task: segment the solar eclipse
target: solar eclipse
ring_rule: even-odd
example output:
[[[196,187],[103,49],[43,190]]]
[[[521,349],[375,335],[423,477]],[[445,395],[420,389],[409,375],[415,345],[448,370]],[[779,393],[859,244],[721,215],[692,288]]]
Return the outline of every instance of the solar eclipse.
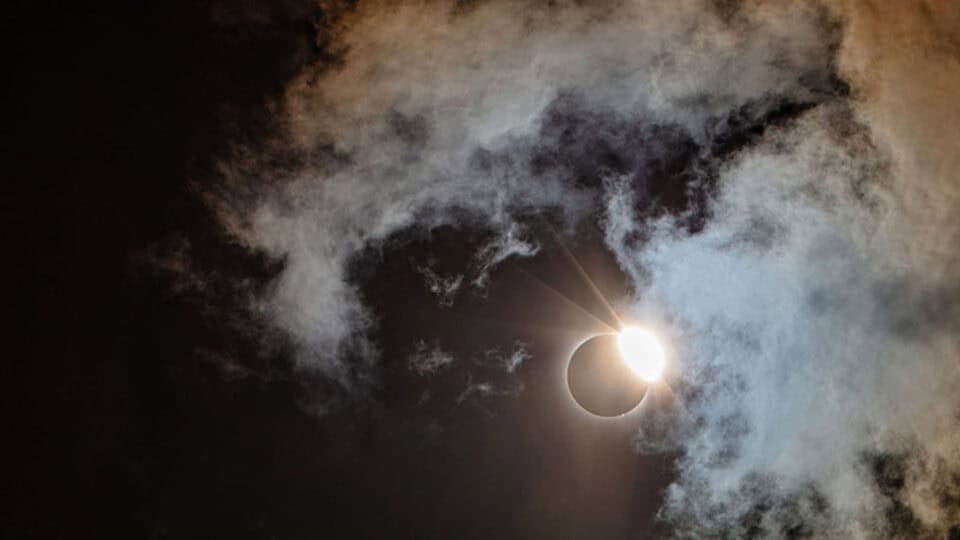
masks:
[[[642,401],[649,387],[660,379],[665,363],[663,348],[653,333],[643,328],[629,327],[617,334],[612,333],[596,335],[584,341],[574,350],[567,368],[567,384],[572,397],[585,410],[599,417],[614,417],[629,413]]]

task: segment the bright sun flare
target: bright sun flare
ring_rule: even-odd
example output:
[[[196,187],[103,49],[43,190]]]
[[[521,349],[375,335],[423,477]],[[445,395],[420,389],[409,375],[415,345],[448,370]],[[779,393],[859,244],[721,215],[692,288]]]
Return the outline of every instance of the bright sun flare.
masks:
[[[623,358],[630,368],[646,381],[650,383],[656,382],[660,377],[664,368],[665,358],[663,349],[655,335],[646,329],[633,327],[624,329],[618,336],[618,347]]]

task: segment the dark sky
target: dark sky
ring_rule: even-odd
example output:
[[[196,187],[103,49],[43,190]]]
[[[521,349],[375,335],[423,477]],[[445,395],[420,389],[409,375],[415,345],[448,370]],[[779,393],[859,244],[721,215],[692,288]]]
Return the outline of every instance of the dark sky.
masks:
[[[882,10],[870,2],[593,2],[324,2],[293,0],[174,1],[153,4],[27,5],[12,8],[7,121],[10,193],[2,203],[10,326],[3,381],[6,487],[0,529],[9,538],[403,538],[960,537],[960,454],[958,242],[960,21],[949,0],[915,0]],[[660,333],[669,352],[667,375],[634,414],[610,420],[591,416],[572,401],[563,376],[575,344],[617,324],[608,302],[628,321],[642,320]]]
[[[16,383],[5,393],[11,468],[1,526],[14,538],[277,538],[626,537],[649,528],[668,474],[668,459],[634,456],[629,442],[635,426],[614,421],[595,425],[577,413],[555,378],[566,351],[544,342],[543,324],[576,337],[590,326],[539,279],[603,316],[602,310],[559,246],[545,246],[542,256],[498,269],[486,297],[473,293],[454,308],[439,308],[409,261],[430,258],[452,268],[470,263],[470,239],[481,241],[485,231],[441,229],[428,237],[414,229],[398,236],[373,264],[358,264],[365,293],[383,319],[376,337],[387,353],[371,400],[324,416],[309,412],[310,390],[295,381],[284,351],[263,352],[255,339],[222,325],[139,256],[169,246],[188,230],[196,253],[219,268],[239,267],[265,281],[276,269],[224,241],[190,184],[210,176],[212,163],[230,142],[263,137],[264,105],[301,66],[324,53],[314,46],[316,10],[297,6],[176,2],[153,5],[78,7],[43,17],[22,15],[17,24],[30,28],[19,46],[36,106],[16,112],[25,163],[22,182],[33,186],[30,204],[10,205],[3,215],[8,229],[31,231],[9,250],[25,263],[11,291],[29,331],[19,335],[8,367]],[[448,347],[483,360],[483,352],[524,339],[536,361],[520,366],[525,391],[500,398],[459,397],[473,379],[514,384],[494,368],[457,368],[429,382],[406,369],[412,334],[428,340],[457,335]],[[626,286],[610,256],[584,242],[577,254],[612,294]],[[202,356],[208,350],[229,350],[254,369],[231,377]],[[242,309],[241,300],[226,298],[224,311]],[[265,23],[253,19],[261,12],[273,13]]]

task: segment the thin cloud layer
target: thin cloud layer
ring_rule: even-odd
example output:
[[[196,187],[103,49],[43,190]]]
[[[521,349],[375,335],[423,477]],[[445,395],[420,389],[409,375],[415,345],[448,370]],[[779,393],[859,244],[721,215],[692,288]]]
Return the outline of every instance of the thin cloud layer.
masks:
[[[281,273],[251,309],[295,343],[299,366],[357,393],[377,369],[378,350],[368,337],[374,318],[347,274],[355,254],[410,227],[467,226],[489,229],[494,236],[466,276],[470,286],[484,286],[491,269],[508,257],[536,255],[540,245],[525,225],[529,216],[558,212],[568,224],[596,221],[633,286],[632,315],[656,322],[671,339],[679,411],[644,433],[680,450],[678,478],[665,495],[661,516],[681,536],[881,536],[943,534],[960,519],[950,501],[960,500],[958,366],[960,199],[959,107],[951,96],[960,85],[958,22],[948,1],[899,4],[896,11],[862,2],[681,2],[558,3],[551,7],[522,2],[358,3],[327,30],[339,61],[311,67],[294,80],[276,111],[277,138],[261,147],[244,149],[222,167],[223,183],[207,196],[225,229],[238,243],[283,262]],[[451,304],[465,277],[440,275],[421,269],[438,302]],[[410,359],[413,370],[433,371],[455,360],[426,348]],[[493,390],[473,381],[461,399]],[[503,357],[511,371],[525,359]]]

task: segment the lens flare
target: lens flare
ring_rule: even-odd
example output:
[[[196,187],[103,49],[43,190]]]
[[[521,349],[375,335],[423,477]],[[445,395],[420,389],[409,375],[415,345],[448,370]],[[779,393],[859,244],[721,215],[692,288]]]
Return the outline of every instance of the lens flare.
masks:
[[[646,329],[633,327],[624,329],[618,336],[618,347],[623,360],[636,374],[649,383],[655,382],[659,380],[665,365],[665,356],[664,351],[655,335]]]

